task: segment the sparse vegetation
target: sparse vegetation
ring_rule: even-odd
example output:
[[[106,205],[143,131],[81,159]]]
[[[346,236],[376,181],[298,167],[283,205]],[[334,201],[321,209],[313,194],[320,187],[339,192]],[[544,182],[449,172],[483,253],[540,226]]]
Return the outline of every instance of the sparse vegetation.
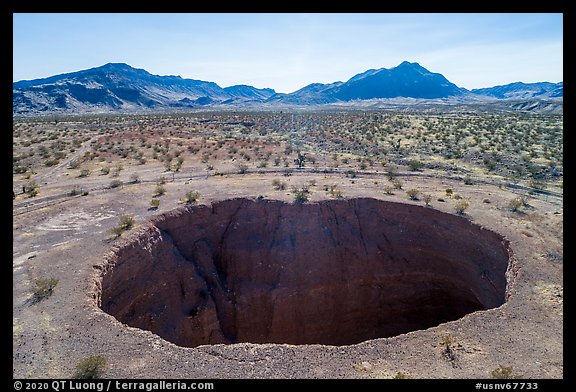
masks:
[[[294,195],[294,203],[297,204],[302,204],[308,202],[310,193],[308,189],[304,187],[304,188],[299,189],[295,188],[291,191]]]
[[[59,281],[57,278],[51,277],[42,277],[35,280],[34,285],[33,292],[34,298],[38,301],[48,297],[52,295],[54,289]]]
[[[287,185],[286,182],[276,179],[275,178],[272,182],[272,184],[275,190],[285,190]]]
[[[128,181],[132,184],[135,184],[141,181],[138,174],[134,173],[130,175],[130,180]]]
[[[465,213],[469,206],[469,204],[468,202],[464,200],[461,200],[456,203],[454,209],[455,207],[456,212],[461,215]]]
[[[416,159],[411,159],[408,163],[408,165],[411,171],[421,171],[424,166],[424,163]]]
[[[524,204],[522,199],[521,197],[517,197],[512,199],[508,202],[508,208],[513,212],[517,212],[523,205]]]
[[[408,196],[410,200],[418,200],[418,196],[420,193],[418,189],[413,188],[408,190],[407,189],[406,193]]]
[[[38,195],[38,184],[34,181],[33,180],[28,182],[23,186],[23,192],[27,194],[29,198],[30,198],[34,197]]]
[[[426,206],[429,206],[431,202],[432,198],[432,195],[430,194],[423,194],[422,198],[425,203]]]
[[[76,367],[76,371],[73,378],[80,379],[97,379],[101,378],[104,372],[106,367],[107,361],[105,357],[101,355],[96,355],[83,359]]]
[[[512,366],[508,367],[500,366],[499,367],[495,369],[490,373],[492,378],[495,379],[520,379],[524,377],[521,375],[517,375],[513,374],[513,370]]]
[[[201,194],[197,191],[187,191],[184,197],[184,200],[183,200],[185,204],[195,204],[198,202],[200,195]]]
[[[397,372],[393,377],[393,379],[409,379],[411,378],[408,374],[401,372]]]
[[[161,185],[159,184],[157,185],[156,186],[155,191],[153,196],[156,197],[164,195],[166,193],[166,189]]]
[[[120,237],[123,233],[124,232],[130,230],[134,225],[135,224],[135,220],[133,216],[127,215],[124,215],[120,216],[118,225],[112,228],[111,230],[113,234],[117,237]]]
[[[119,180],[115,179],[117,180],[112,180],[109,185],[110,190],[111,189],[119,187],[123,185],[123,182],[120,180]]]
[[[153,198],[150,202],[150,208],[153,209],[158,209],[160,205],[160,199]]]

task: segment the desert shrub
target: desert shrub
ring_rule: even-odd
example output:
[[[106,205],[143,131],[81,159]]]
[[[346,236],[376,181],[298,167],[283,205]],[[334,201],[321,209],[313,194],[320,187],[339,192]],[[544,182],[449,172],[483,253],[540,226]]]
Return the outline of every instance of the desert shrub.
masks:
[[[447,196],[451,196],[453,194],[453,190],[450,188],[446,188],[445,192]]]
[[[402,372],[397,372],[393,377],[393,379],[409,379],[412,378],[408,375]]]
[[[307,188],[297,189],[296,188],[292,190],[292,191],[294,195],[294,203],[297,204],[301,204],[306,203],[309,199],[309,191]]]
[[[494,369],[491,373],[492,378],[495,379],[519,379],[524,377],[521,375],[515,375],[513,374],[513,370],[512,366],[508,367],[501,366],[496,369]]]
[[[184,203],[187,204],[196,204],[200,196],[200,193],[197,191],[187,191],[184,198]]]
[[[275,190],[285,190],[287,185],[286,182],[281,181],[277,179],[272,180],[272,184]]]
[[[324,186],[324,190],[331,196],[335,198],[339,199],[343,198],[343,193],[341,189],[338,189],[336,184],[331,184],[333,185],[326,185]]]
[[[48,159],[44,162],[45,166],[50,167],[57,165],[59,162],[59,160],[57,159]]]
[[[120,216],[118,225],[112,228],[111,231],[117,237],[121,236],[123,232],[129,230],[134,226],[135,222],[135,218],[129,215],[123,215],[121,216]]]
[[[162,185],[164,185],[165,184],[167,180],[166,181],[166,177],[162,176],[157,180],[157,184]]]
[[[75,196],[81,194],[82,192],[81,188],[77,187],[79,186],[74,186],[72,190],[69,192],[69,196]]]
[[[469,203],[468,202],[464,200],[459,200],[455,205],[455,209],[458,214],[464,214],[465,210],[469,207]]]
[[[119,187],[123,185],[123,182],[120,180],[114,180],[110,182],[109,187],[111,189]]]
[[[135,220],[133,216],[127,215],[122,215],[119,219],[119,226],[123,227],[125,230],[129,230],[130,229],[134,226],[135,222]]]
[[[411,159],[408,163],[408,165],[411,171],[419,171],[424,167],[424,163],[416,159]]]
[[[40,300],[48,297],[52,294],[54,289],[59,281],[57,278],[50,277],[50,278],[46,277],[42,277],[35,280],[35,285],[33,289],[33,295],[36,300]]]
[[[419,190],[413,188],[406,191],[407,194],[411,200],[418,200]]]
[[[524,206],[523,205],[523,201],[521,197],[517,197],[515,198],[514,198],[508,202],[508,209],[509,207],[510,211],[515,212],[519,211],[520,207]]]
[[[472,179],[469,175],[466,175],[464,179],[464,184],[467,185],[473,185],[474,183]]]
[[[33,180],[28,182],[23,186],[23,191],[31,198],[37,196],[38,192],[38,184]]]
[[[155,198],[152,198],[150,202],[150,208],[155,209],[159,208],[160,204],[160,200]]]
[[[245,174],[248,170],[248,166],[244,164],[240,164],[239,166],[238,164],[238,173],[241,174]]]
[[[430,194],[423,194],[423,199],[424,201],[426,206],[429,206],[432,199],[432,195]]]
[[[103,175],[108,175],[110,171],[110,167],[104,167],[100,170],[102,174]]]
[[[80,379],[96,379],[100,378],[103,374],[106,366],[106,358],[101,355],[95,355],[84,359],[76,366],[76,372],[73,378]]]
[[[390,186],[385,186],[384,188],[384,192],[388,195],[392,195],[394,194],[393,189],[394,191],[394,187]]]
[[[456,355],[452,347],[453,343],[454,343],[452,338],[451,335],[445,335],[441,337],[440,346],[442,349],[442,356],[451,362],[456,360]]]
[[[69,162],[68,168],[73,169],[78,169],[81,163],[79,160],[75,159]]]
[[[166,193],[166,189],[161,185],[160,184],[156,185],[154,196],[161,196],[165,194]]]
[[[139,176],[138,174],[134,173],[132,175],[131,173],[130,179],[130,183],[135,184],[139,182],[140,181]]]
[[[82,169],[79,175],[80,178],[89,176],[90,172],[90,170],[86,169]]]
[[[402,181],[398,179],[393,179],[391,182],[394,188],[394,189],[401,190],[403,185]]]

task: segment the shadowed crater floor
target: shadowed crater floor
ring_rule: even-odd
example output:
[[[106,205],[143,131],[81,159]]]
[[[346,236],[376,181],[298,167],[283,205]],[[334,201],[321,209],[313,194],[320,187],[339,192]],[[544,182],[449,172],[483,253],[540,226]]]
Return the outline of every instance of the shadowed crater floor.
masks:
[[[279,201],[239,199],[225,200],[212,205],[182,208],[157,216],[130,241],[118,244],[107,257],[102,272],[100,307],[123,323],[150,331],[178,345],[192,347],[207,344],[240,342],[345,345],[426,328],[457,319],[471,312],[498,307],[505,302],[509,251],[507,241],[494,232],[482,228],[461,217],[422,207],[363,198],[347,200],[330,200],[312,204],[294,205]]]

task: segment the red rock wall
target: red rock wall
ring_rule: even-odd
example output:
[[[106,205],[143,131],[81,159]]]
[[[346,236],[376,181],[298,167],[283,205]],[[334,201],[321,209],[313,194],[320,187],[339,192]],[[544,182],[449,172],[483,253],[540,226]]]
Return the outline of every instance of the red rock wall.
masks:
[[[128,325],[149,330],[174,343],[185,346],[234,342],[310,344],[314,343],[338,345],[351,344],[378,337],[387,337],[457,319],[470,312],[500,306],[505,299],[508,252],[507,242],[495,233],[477,226],[465,219],[429,208],[368,199],[326,201],[315,204],[294,205],[277,201],[233,199],[206,206],[190,207],[155,217],[152,228],[144,232],[138,242],[126,244],[115,251],[112,267],[103,275],[101,301],[102,309]]]

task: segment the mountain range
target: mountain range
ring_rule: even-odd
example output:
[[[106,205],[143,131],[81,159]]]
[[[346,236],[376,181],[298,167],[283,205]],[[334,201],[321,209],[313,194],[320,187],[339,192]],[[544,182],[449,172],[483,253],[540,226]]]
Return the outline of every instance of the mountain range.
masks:
[[[150,110],[168,110],[219,107],[271,107],[337,104],[354,105],[371,100],[406,98],[421,100],[447,99],[454,98],[465,100],[500,100],[559,99],[563,97],[563,83],[552,83],[546,82],[527,84],[519,82],[501,86],[469,90],[457,86],[438,73],[431,72],[417,63],[404,62],[393,68],[372,69],[356,75],[345,82],[340,81],[328,84],[314,83],[288,94],[277,93],[271,88],[261,89],[246,85],[237,85],[223,88],[213,82],[182,78],[178,76],[159,76],[123,63],[111,63],[98,67],[71,73],[62,74],[40,79],[13,82],[13,114],[18,115],[32,115],[48,113],[127,112]]]

